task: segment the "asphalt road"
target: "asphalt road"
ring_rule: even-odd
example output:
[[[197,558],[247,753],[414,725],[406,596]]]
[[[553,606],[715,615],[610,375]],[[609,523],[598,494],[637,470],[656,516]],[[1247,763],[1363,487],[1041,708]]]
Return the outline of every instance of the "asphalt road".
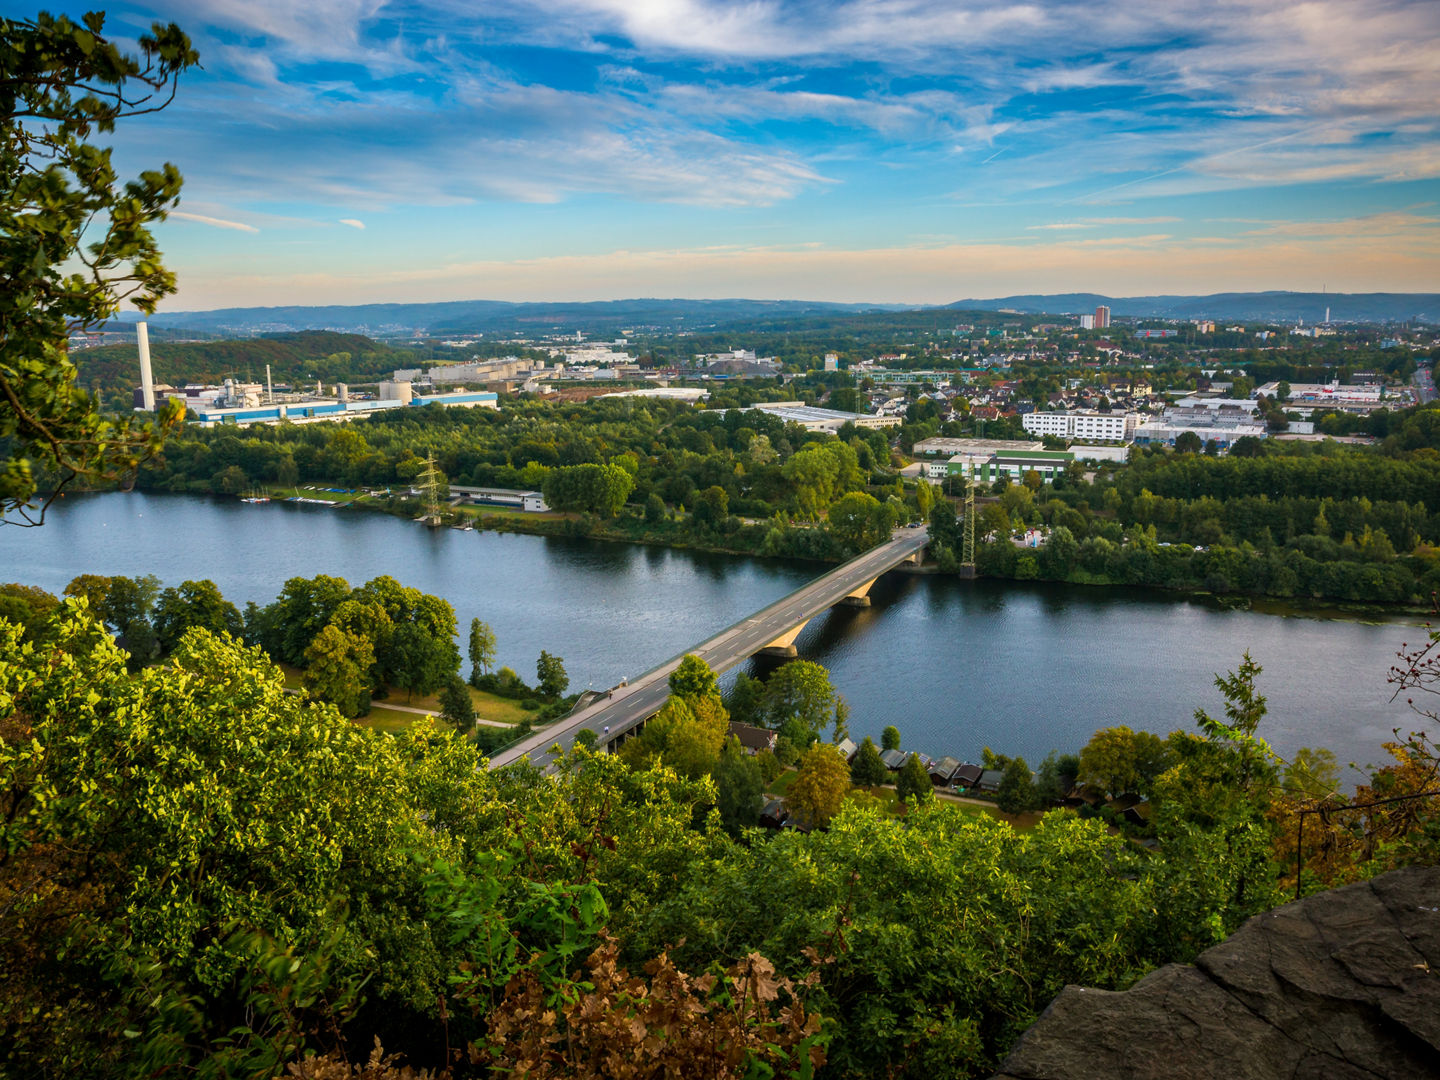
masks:
[[[513,764],[528,755],[533,764],[543,766],[549,761],[549,748],[556,743],[568,749],[580,729],[594,730],[601,744],[658,712],[669,695],[668,677],[687,653],[697,654],[719,673],[747,659],[791,629],[831,607],[848,594],[907,559],[928,542],[927,529],[897,529],[890,541],[843,565],[640,676],[569,717],[496,754],[490,761],[491,768]]]
[[[1416,385],[1420,404],[1424,404],[1436,399],[1437,393],[1433,378],[1432,368],[1420,367],[1415,373],[1413,381]]]

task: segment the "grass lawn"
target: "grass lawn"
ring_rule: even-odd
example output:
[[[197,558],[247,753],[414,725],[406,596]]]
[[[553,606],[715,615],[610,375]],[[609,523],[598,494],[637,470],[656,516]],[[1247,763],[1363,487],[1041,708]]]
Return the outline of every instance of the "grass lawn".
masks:
[[[417,723],[428,723],[443,727],[449,727],[437,718],[419,716],[415,714],[387,709],[380,705],[372,705],[371,711],[367,716],[356,718],[353,722],[361,726],[393,734],[404,730]]]
[[[522,708],[518,701],[468,687],[477,715],[480,719],[514,725],[535,714]],[[414,720],[420,719],[415,714],[386,706],[401,706],[438,712],[440,708],[437,695],[417,697],[412,701],[402,690],[391,689],[388,697],[372,700],[372,712],[382,710],[388,715],[384,725],[378,725],[387,730],[394,730],[408,722],[398,719],[404,717]],[[278,664],[285,677],[285,687],[300,690],[303,685],[303,673],[300,669],[284,664]]]
[[[481,719],[516,725],[528,716],[532,718],[535,714],[522,708],[518,701],[468,687],[477,716]],[[441,708],[437,694],[411,698],[402,690],[389,687],[389,696],[383,699],[374,699],[371,708],[379,708],[392,705],[438,712]]]

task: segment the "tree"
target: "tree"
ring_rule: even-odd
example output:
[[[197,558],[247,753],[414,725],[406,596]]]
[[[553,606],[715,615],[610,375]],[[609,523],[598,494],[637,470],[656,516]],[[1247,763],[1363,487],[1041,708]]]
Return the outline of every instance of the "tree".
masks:
[[[765,683],[760,679],[741,671],[732,685],[729,694],[725,696],[726,706],[735,722],[756,725],[765,723],[763,714],[765,690]]]
[[[652,491],[647,498],[644,513],[644,521],[650,525],[657,525],[663,522],[666,516],[666,506],[664,501],[658,493]]]
[[[568,687],[569,681],[561,658],[542,650],[537,661],[537,689],[542,696],[553,699],[558,699]]]
[[[448,679],[439,696],[441,718],[451,724],[460,733],[469,733],[476,725],[476,716],[473,700],[465,683],[457,673]]]
[[[1199,453],[1203,448],[1203,441],[1197,433],[1187,430],[1177,436],[1174,444],[1177,452],[1187,454]]]
[[[1023,813],[1035,809],[1038,804],[1031,771],[1023,757],[1018,756],[1011,759],[1005,766],[997,794],[997,804],[1002,811],[1013,814]]]
[[[702,658],[694,654],[687,654],[669,676],[668,683],[672,695],[687,699],[706,697],[721,698],[718,682],[714,672]]]
[[[488,674],[496,660],[496,637],[492,627],[475,617],[470,626],[468,655],[472,665],[470,680],[472,685],[477,685],[481,676]]]
[[[855,786],[874,787],[884,784],[889,778],[889,771],[880,756],[880,752],[868,735],[862,741],[850,764],[851,780]]]
[[[933,798],[933,786],[927,771],[916,754],[911,753],[898,773],[896,787],[898,797],[912,809],[920,803]]]
[[[1057,802],[1066,797],[1075,786],[1080,770],[1080,758],[1073,754],[1059,755],[1053,750],[1043,761],[1036,780],[1036,794],[1042,804]]]
[[[893,725],[887,725],[882,731],[882,749],[886,751],[900,749],[901,743],[901,735],[897,727]]]
[[[0,619],[7,619],[24,629],[24,640],[33,642],[41,639],[44,635],[46,623],[59,604],[59,600],[53,595],[37,587],[13,583],[0,585]]]
[[[1309,799],[1321,799],[1335,795],[1340,785],[1337,759],[1332,751],[1322,748],[1316,749],[1301,747],[1283,772],[1282,786],[1286,793],[1294,797]]]
[[[690,779],[697,779],[715,768],[726,738],[727,722],[723,708],[706,708],[705,703],[713,699],[696,699],[694,708],[684,699],[672,696],[639,735],[625,741],[620,757],[633,769],[640,769],[657,762]],[[718,707],[718,698],[713,700]]]
[[[458,657],[452,640],[438,638],[423,626],[413,622],[407,622],[396,627],[390,637],[388,678],[396,685],[405,690],[411,699],[416,695],[426,696],[440,688],[458,668]]]
[[[820,665],[808,661],[794,660],[777,669],[767,680],[763,708],[766,726],[779,730],[792,720],[809,733],[812,739],[837,721],[839,697],[831,684],[828,671]]]
[[[831,505],[827,517],[829,531],[844,545],[854,551],[866,550],[888,539],[894,523],[889,508],[867,493],[852,492],[843,496]]]
[[[134,578],[120,576],[110,577],[86,574],[75,578],[66,586],[65,595],[85,598],[90,609],[116,636],[117,643],[131,654],[129,664],[133,671],[153,659],[158,650],[158,640],[151,620],[152,610],[160,591],[160,579],[153,575]]]
[[[338,607],[351,598],[351,587],[343,578],[321,574],[312,578],[294,577],[286,581],[280,595],[268,608],[268,638],[260,643],[275,659],[297,666],[302,665],[304,653],[317,633],[330,622]]]
[[[198,581],[184,581],[180,586],[165,589],[160,593],[155,606],[154,628],[162,654],[174,650],[185,631],[192,628],[200,628],[216,634],[228,634],[239,639],[243,632],[243,621],[238,610],[224,598],[213,581],[207,579]]]
[[[762,806],[765,783],[760,764],[751,756],[745,753],[736,739],[730,738],[725,744],[712,773],[716,788],[716,804],[723,825],[732,836],[738,836],[745,829],[755,827]]]
[[[844,759],[832,744],[817,742],[806,751],[800,761],[797,777],[788,790],[786,800],[789,809],[812,827],[819,828],[826,826],[839,810],[850,787],[849,769]]]
[[[95,402],[76,383],[76,369],[65,351],[72,330],[95,327],[113,317],[125,299],[147,314],[175,288],[174,275],[166,269],[149,227],[177,203],[182,180],[173,164],[145,172],[120,190],[109,151],[87,142],[94,134],[109,135],[117,121],[166,107],[183,72],[198,63],[198,55],[177,26],[156,24],[138,40],[141,58],[125,54],[103,36],[104,15],[90,12],[80,24],[41,12],[35,19],[0,18],[0,276],[6,284],[0,299],[0,443],[7,444],[7,459],[0,475],[0,518],[36,525],[60,490],[76,478],[116,478],[130,473],[159,447],[184,414],[179,404],[168,405],[151,425],[103,418]],[[42,483],[50,494],[34,516],[36,493]]]
[[[352,719],[369,711],[370,689],[369,671],[374,661],[373,649],[369,641],[332,625],[321,628],[304,653],[305,669],[302,683],[308,700],[327,702],[335,706],[342,716]]]
[[[1129,793],[1148,794],[1155,780],[1174,763],[1166,742],[1152,733],[1132,731],[1128,726],[1121,725],[1097,730],[1081,752],[1079,778],[1082,783],[1095,787],[1107,795],[1114,796]]]

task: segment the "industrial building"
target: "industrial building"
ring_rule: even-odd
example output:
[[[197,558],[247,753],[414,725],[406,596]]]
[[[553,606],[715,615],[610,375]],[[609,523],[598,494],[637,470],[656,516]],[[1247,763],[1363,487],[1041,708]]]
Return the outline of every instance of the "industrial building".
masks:
[[[986,461],[976,464],[959,455],[947,462],[948,475],[971,479],[978,483],[992,483],[1003,475],[1016,482],[1023,480],[1026,473],[1034,471],[1046,482],[1053,481],[1056,476],[1064,472],[1075,459],[1075,453],[1068,451],[1023,450],[998,452],[991,455]]]
[[[885,428],[898,426],[903,422],[900,416],[884,416],[869,414],[855,414],[807,405],[798,401],[757,404],[744,411],[759,411],[778,417],[787,423],[795,423],[811,431],[837,432],[847,423],[853,424],[858,428]]]
[[[479,407],[498,408],[498,398],[494,392],[462,392],[458,393],[398,396],[390,398],[360,400],[338,399],[319,399],[243,406],[202,405],[194,408],[197,423],[203,427],[231,424],[243,426],[259,423],[299,422],[324,419],[343,420],[362,417],[381,410],[437,404],[448,407]]]

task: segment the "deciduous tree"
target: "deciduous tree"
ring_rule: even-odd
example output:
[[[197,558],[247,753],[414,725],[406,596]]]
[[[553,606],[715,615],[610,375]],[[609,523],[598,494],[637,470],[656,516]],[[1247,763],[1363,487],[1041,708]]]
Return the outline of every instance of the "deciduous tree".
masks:
[[[542,696],[554,699],[562,696],[570,683],[561,658],[542,650],[537,660],[537,689]]]
[[[817,742],[806,751],[800,761],[797,777],[788,790],[786,797],[787,806],[804,821],[814,827],[825,827],[839,811],[850,788],[850,775],[848,765],[833,744]]]
[[[95,327],[116,315],[125,299],[147,314],[176,286],[149,229],[177,203],[182,180],[173,164],[147,171],[121,187],[109,150],[90,140],[112,133],[117,121],[166,107],[182,73],[198,63],[198,55],[178,26],[155,24],[137,40],[141,56],[127,55],[104,35],[104,16],[96,11],[77,23],[64,16],[0,17],[0,280],[0,437],[9,448],[0,477],[0,518],[39,525],[51,500],[74,478],[122,477],[155,451],[184,414],[178,403],[166,406],[153,425],[104,418],[89,395],[76,385],[76,368],[67,356],[67,337],[75,329]],[[36,493],[42,482],[51,494],[36,513]]]
[[[473,618],[470,626],[468,652],[472,667],[470,679],[472,685],[477,684],[480,677],[489,673],[495,662],[496,656],[496,637],[493,630],[489,625],[478,618]]]

